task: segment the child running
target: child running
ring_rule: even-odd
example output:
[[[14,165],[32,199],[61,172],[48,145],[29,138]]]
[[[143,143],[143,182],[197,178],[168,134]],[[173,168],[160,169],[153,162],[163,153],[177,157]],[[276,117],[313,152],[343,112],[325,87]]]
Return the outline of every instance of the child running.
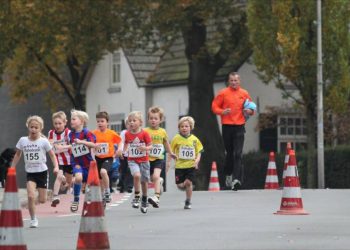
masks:
[[[50,143],[47,138],[42,135],[42,131],[44,127],[44,123],[42,118],[38,116],[31,116],[26,120],[26,125],[28,129],[29,135],[20,138],[16,146],[16,152],[12,162],[12,166],[16,167],[23,152],[25,165],[25,170],[27,174],[27,185],[28,207],[31,219],[30,224],[30,228],[38,228],[38,220],[35,215],[35,190],[38,189],[38,197],[39,203],[45,203],[47,195],[48,175],[48,168],[46,164],[46,153],[48,152],[54,167],[53,171],[56,175],[59,170],[57,159]]]
[[[74,182],[73,187],[74,199],[71,205],[71,212],[77,212],[79,205],[81,187],[84,182],[85,184],[87,180],[90,163],[93,159],[91,153],[91,148],[95,148],[95,144],[96,140],[95,135],[89,131],[86,127],[89,118],[87,113],[83,111],[77,110],[71,110],[71,126],[72,130],[69,136],[72,147],[72,161],[71,163],[73,168]]]
[[[192,188],[192,184],[194,179],[194,172],[196,168],[197,170],[203,148],[202,144],[198,138],[190,133],[194,128],[195,122],[193,118],[189,116],[185,116],[180,119],[178,123],[179,134],[175,135],[171,142],[171,150],[175,153],[177,157],[175,165],[175,180],[177,185],[180,190],[186,190],[186,197],[184,209],[191,209]]]
[[[116,156],[120,157],[122,153],[121,144],[121,139],[119,135],[114,131],[108,128],[109,116],[107,112],[102,111],[96,114],[97,126],[98,128],[92,132],[96,137],[96,144],[95,157],[97,164],[100,178],[102,179],[101,186],[103,190],[103,199],[104,203],[111,203],[110,182],[108,172],[112,170],[113,165],[113,161]],[[114,145],[118,145],[118,150],[115,151]]]
[[[73,170],[71,163],[71,145],[69,145],[69,135],[71,131],[67,127],[66,129],[67,119],[66,115],[62,110],[53,114],[52,118],[54,129],[50,130],[48,134],[48,138],[53,147],[59,166],[59,170],[54,183],[53,190],[53,197],[51,205],[52,207],[56,207],[60,203],[60,199],[58,195],[60,190],[61,186],[63,186],[69,190],[72,184]]]
[[[148,202],[155,208],[159,208],[160,197],[161,193],[162,178],[160,176],[163,169],[165,165],[164,156],[165,155],[164,148],[170,157],[176,158],[176,155],[173,154],[170,147],[167,133],[165,129],[159,127],[161,122],[163,122],[164,115],[164,111],[160,107],[151,107],[148,111],[148,119],[149,127],[145,128],[145,131],[149,133],[151,137],[152,143],[152,148],[149,154],[150,167],[150,171],[151,179],[154,184],[154,196],[148,198]]]
[[[129,114],[127,119],[129,124],[129,130],[125,134],[125,140],[123,152],[128,151],[128,165],[130,169],[132,175],[134,179],[134,190],[135,196],[132,202],[132,208],[140,208],[140,182],[141,184],[142,193],[141,208],[141,213],[147,213],[147,197],[148,183],[150,179],[150,172],[149,157],[148,152],[152,147],[150,135],[146,131],[141,128],[142,124],[142,116],[140,111],[134,111]]]

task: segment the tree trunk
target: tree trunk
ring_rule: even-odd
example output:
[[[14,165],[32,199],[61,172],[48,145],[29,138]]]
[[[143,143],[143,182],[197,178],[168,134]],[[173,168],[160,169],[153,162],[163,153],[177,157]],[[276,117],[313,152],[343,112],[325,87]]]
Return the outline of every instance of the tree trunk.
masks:
[[[224,183],[223,166],[225,153],[223,143],[216,116],[211,112],[211,104],[214,97],[213,84],[216,73],[216,71],[210,70],[210,65],[194,60],[188,64],[190,72],[188,88],[189,92],[189,113],[195,120],[195,127],[194,134],[200,139],[203,144],[204,148],[200,164],[200,169],[197,173],[196,180],[196,190],[207,190],[210,177],[212,163],[215,161],[217,165],[220,182],[220,186],[223,187]]]
[[[306,174],[307,178],[307,187],[310,188],[316,188],[316,182],[317,164],[315,156],[316,156],[316,133],[317,129],[316,128],[316,124],[317,118],[316,120],[315,115],[312,109],[308,108],[307,109],[307,117],[306,119],[308,132],[307,139],[308,150],[307,151],[307,170]]]

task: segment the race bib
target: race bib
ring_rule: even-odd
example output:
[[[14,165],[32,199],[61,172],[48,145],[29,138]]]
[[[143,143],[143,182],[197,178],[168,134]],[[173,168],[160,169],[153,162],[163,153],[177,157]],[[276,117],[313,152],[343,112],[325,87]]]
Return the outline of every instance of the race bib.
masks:
[[[72,152],[74,157],[79,157],[90,153],[90,152],[87,146],[86,146],[82,144],[72,144]]]
[[[137,148],[141,146],[145,146],[145,143],[141,143],[137,144],[129,144],[128,152],[128,156],[134,158],[140,158],[146,156],[146,151],[141,151],[137,149]]]
[[[190,160],[194,160],[195,158],[195,148],[193,147],[185,146],[181,146],[179,152],[179,159]]]
[[[39,152],[24,152],[24,159],[26,164],[33,164],[42,163],[44,162],[43,155],[41,151],[37,151]]]
[[[164,149],[164,148],[163,144],[154,144],[153,143],[152,148],[150,152],[150,156],[157,158],[159,158],[163,155]]]
[[[107,143],[97,143],[98,147],[99,145],[99,149],[97,149],[95,153],[97,156],[100,155],[104,155],[109,153],[109,144]]]

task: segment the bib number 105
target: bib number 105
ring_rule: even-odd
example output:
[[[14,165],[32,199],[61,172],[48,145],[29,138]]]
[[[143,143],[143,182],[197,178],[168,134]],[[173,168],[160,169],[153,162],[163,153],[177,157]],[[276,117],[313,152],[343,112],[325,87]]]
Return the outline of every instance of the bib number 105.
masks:
[[[180,159],[189,160],[194,160],[195,158],[195,149],[193,147],[183,146],[181,147],[180,148],[179,153],[179,157]]]

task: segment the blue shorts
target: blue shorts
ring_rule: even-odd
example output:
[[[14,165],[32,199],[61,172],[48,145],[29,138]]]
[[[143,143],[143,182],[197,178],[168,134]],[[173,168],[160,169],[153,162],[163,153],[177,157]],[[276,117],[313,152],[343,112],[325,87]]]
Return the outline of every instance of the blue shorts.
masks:
[[[89,169],[84,167],[82,167],[79,165],[75,165],[73,169],[73,175],[75,175],[77,173],[81,173],[83,178],[83,182],[87,182]]]

